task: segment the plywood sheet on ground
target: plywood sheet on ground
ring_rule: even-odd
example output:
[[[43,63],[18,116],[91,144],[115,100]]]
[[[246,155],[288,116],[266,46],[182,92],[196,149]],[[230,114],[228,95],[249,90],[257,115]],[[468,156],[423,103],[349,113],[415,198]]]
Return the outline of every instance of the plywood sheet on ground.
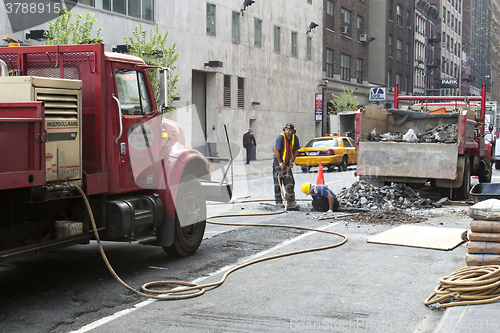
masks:
[[[461,234],[468,229],[456,228],[452,228],[425,226],[408,225],[404,225],[386,231],[369,238],[366,242],[373,243],[406,246],[432,249],[443,250],[450,250],[464,242],[461,237]]]

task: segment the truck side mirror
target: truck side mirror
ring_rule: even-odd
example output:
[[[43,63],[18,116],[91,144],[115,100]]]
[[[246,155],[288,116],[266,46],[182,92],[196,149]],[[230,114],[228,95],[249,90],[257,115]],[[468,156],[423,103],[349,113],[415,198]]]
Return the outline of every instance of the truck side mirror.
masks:
[[[160,84],[160,102],[159,109],[160,113],[165,113],[168,108],[169,110],[170,104],[170,100],[171,100],[170,96],[169,81],[168,82],[169,77],[168,72],[171,69],[167,68],[160,68],[159,70]]]

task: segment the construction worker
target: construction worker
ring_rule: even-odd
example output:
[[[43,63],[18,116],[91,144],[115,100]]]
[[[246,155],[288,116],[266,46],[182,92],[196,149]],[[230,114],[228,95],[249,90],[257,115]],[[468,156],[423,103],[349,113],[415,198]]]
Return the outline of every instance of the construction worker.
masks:
[[[312,203],[313,208],[317,211],[328,212],[332,212],[338,210],[339,204],[338,198],[336,196],[333,191],[326,186],[318,184],[318,185],[311,184],[310,182],[302,183],[301,190],[305,195],[311,195],[313,200]]]
[[[283,133],[277,136],[274,148],[273,149],[273,174],[275,199],[276,205],[283,207],[284,205],[282,201],[281,192],[278,178],[279,176],[285,189],[285,199],[287,202],[287,208],[296,207],[294,188],[295,184],[292,170],[297,153],[297,151],[300,147],[299,140],[295,133],[296,132],[293,124],[287,123],[283,129]]]

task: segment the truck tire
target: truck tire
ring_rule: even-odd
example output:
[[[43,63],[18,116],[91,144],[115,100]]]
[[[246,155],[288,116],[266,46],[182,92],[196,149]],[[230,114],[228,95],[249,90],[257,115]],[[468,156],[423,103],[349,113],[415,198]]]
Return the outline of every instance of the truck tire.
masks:
[[[174,239],[173,245],[163,248],[168,255],[178,257],[186,257],[195,253],[199,247],[203,238],[206,225],[206,202],[203,190],[197,178],[191,175],[182,177],[179,187],[176,202],[176,221]]]
[[[307,173],[310,171],[310,167],[308,166],[302,166],[301,168],[302,172]]]
[[[490,163],[485,159],[484,159],[480,161],[480,165],[479,178],[478,176],[480,184],[481,183],[491,183],[492,173],[492,164]]]
[[[469,198],[469,194],[471,182],[471,174],[470,163],[468,158],[466,158],[465,161],[464,168],[464,172],[462,184],[459,188],[453,189],[452,194],[452,200],[465,200]]]

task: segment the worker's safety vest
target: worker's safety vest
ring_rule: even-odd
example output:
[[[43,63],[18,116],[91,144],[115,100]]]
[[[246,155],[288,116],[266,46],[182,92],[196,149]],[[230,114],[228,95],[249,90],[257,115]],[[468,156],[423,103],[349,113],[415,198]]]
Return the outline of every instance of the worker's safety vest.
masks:
[[[284,133],[280,134],[284,137],[284,141],[282,149],[282,159],[283,163],[287,163],[292,159],[294,151],[295,143],[295,134],[292,134],[291,141],[288,141],[285,134]]]

